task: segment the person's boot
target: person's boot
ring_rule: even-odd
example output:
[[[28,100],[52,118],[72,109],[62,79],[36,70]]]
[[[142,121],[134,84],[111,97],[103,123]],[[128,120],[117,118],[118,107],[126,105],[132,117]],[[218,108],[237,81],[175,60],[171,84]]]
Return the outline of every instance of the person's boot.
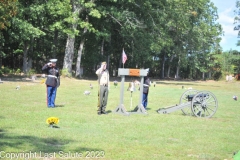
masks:
[[[101,112],[101,108],[99,106],[97,113],[99,115],[103,114]]]

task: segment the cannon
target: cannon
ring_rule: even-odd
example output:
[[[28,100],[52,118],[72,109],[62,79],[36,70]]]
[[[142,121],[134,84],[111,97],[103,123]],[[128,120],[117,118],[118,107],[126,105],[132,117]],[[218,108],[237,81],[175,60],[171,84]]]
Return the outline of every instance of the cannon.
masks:
[[[160,108],[156,111],[161,114],[165,114],[170,113],[175,111],[180,110],[184,113],[182,114],[199,117],[208,118],[212,117],[216,112],[218,107],[218,103],[217,99],[214,94],[208,91],[200,91],[192,89],[185,91],[182,95],[180,99],[180,101],[178,105],[175,105],[164,108]]]

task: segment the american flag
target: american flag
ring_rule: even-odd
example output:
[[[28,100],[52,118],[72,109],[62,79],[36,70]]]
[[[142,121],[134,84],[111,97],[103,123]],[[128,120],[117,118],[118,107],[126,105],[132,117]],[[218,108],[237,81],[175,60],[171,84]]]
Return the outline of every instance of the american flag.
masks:
[[[127,54],[126,56],[125,52],[123,48],[122,57],[122,62],[124,65],[127,59]]]

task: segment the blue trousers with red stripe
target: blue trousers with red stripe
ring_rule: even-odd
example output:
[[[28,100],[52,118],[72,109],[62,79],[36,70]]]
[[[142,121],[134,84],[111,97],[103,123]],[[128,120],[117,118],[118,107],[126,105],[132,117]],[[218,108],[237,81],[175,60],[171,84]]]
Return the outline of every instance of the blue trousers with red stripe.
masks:
[[[57,89],[57,87],[48,86],[47,84],[47,105],[50,109],[51,108],[55,107],[55,101]]]

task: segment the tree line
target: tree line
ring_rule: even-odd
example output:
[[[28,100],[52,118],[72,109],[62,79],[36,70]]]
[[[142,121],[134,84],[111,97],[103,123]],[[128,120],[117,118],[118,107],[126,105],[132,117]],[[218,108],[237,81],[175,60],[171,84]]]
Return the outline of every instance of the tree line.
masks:
[[[80,68],[84,68],[84,76],[90,76],[94,74],[96,69],[101,61],[107,61],[109,70],[112,75],[117,72],[118,68],[122,68],[121,56],[123,49],[126,52],[128,59],[124,65],[125,68],[150,68],[150,76],[164,78],[168,77],[202,79],[218,79],[226,68],[223,68],[223,53],[219,43],[223,34],[222,28],[220,24],[215,21],[218,19],[217,9],[210,0],[118,0],[12,0],[0,0],[0,68],[6,67],[13,71],[20,71],[26,74],[30,72],[41,72],[42,65],[52,58],[58,58],[58,66],[62,71],[62,75],[68,76],[81,77]]]

